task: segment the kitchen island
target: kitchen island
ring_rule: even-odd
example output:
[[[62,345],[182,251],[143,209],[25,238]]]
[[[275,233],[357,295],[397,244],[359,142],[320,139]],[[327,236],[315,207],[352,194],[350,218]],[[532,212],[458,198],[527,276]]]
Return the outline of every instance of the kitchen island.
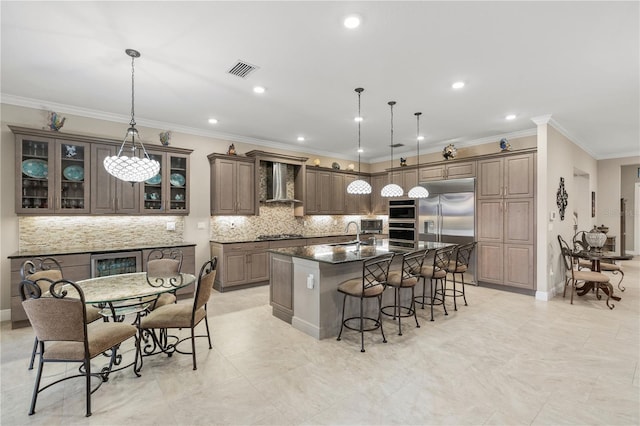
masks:
[[[349,244],[316,245],[274,249],[269,250],[271,256],[270,295],[273,315],[289,323],[294,327],[317,339],[337,336],[339,331],[342,305],[342,297],[337,290],[338,285],[345,280],[362,276],[362,261],[390,252],[405,253],[407,249],[389,247],[386,240],[378,240],[376,245],[363,245]],[[449,245],[445,243],[429,242],[420,242],[419,248],[439,248]],[[365,317],[369,314],[377,316],[376,303],[367,303]],[[346,312],[353,312],[357,309],[356,302],[347,300]],[[395,256],[391,269],[400,268],[401,256]],[[384,294],[382,304],[389,304],[392,295]]]

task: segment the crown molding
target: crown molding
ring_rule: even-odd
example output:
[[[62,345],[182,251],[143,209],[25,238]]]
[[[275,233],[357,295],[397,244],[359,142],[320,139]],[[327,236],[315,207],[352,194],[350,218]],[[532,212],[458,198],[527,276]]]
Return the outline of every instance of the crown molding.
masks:
[[[357,156],[350,156],[343,153],[337,153],[315,149],[305,145],[298,148],[287,144],[261,139],[220,132],[211,131],[185,126],[179,124],[146,119],[136,116],[136,124],[142,127],[147,127],[159,129],[164,129],[196,136],[207,137],[233,142],[243,143],[306,154],[312,154],[346,160],[357,161]],[[128,123],[131,117],[127,115],[117,114],[36,99],[20,97],[3,93],[0,93],[0,103],[41,110],[70,114],[82,117],[121,123]]]

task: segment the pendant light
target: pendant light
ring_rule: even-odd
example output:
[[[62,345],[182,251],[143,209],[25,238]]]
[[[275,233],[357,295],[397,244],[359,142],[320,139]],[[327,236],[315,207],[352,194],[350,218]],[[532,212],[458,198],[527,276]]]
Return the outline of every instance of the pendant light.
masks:
[[[390,171],[389,176],[389,184],[383,187],[381,191],[381,197],[401,197],[404,193],[402,188],[398,185],[391,182],[392,177],[392,173]],[[390,168],[393,168],[393,149],[394,145],[393,138],[393,106],[397,103],[394,101],[389,101],[387,105],[390,105],[391,117],[391,144],[390,142],[391,149]]]
[[[125,49],[126,54],[131,57],[131,118],[127,132],[116,156],[110,156],[105,158],[103,164],[108,173],[118,179],[132,183],[145,181],[157,175],[160,170],[160,165],[158,161],[151,159],[144,146],[140,138],[136,125],[134,113],[134,59],[140,57],[139,51],[131,49]],[[131,138],[131,156],[122,155],[125,146],[129,137]],[[142,158],[136,157],[136,151],[142,149]]]
[[[409,198],[417,199],[422,198],[428,198],[429,194],[428,190],[419,184],[409,190],[408,195]],[[417,152],[417,165],[418,173],[419,175],[420,163],[419,140],[420,136],[420,132],[419,119],[422,112],[417,112],[413,114],[416,116],[417,124],[417,134],[416,138]]]
[[[361,124],[362,118],[360,112],[360,103],[361,93],[365,90],[362,88],[356,88],[355,91],[358,95],[358,115],[356,119],[358,126],[358,179],[350,183],[347,187],[347,194],[355,194],[359,195],[370,194],[372,191],[371,185],[366,181],[360,178],[361,151]]]

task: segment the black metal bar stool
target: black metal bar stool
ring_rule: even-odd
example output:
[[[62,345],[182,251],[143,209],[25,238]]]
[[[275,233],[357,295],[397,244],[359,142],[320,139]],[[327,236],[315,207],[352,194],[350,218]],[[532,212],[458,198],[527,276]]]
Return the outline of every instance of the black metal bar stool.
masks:
[[[456,299],[459,297],[463,297],[465,306],[468,306],[466,298],[465,290],[464,273],[468,271],[471,256],[477,242],[472,242],[458,246],[454,254],[447,267],[447,272],[452,275],[453,280],[453,288],[446,288],[447,283],[445,282],[444,292],[453,298],[454,302],[454,310],[457,310],[457,304]],[[456,274],[460,275],[461,290],[456,288]]]
[[[384,343],[387,342],[383,329],[381,319],[381,315],[382,295],[388,279],[390,265],[394,255],[392,252],[363,261],[363,268],[362,277],[348,280],[341,283],[338,287],[338,291],[344,295],[343,301],[342,318],[341,328],[337,340],[341,340],[342,331],[345,327],[351,330],[359,331],[361,335],[361,352],[365,352],[364,345],[364,331],[372,331],[380,328]],[[347,296],[359,298],[360,304],[360,309],[359,316],[351,317],[345,319],[345,308]],[[378,299],[378,313],[377,318],[367,317],[364,314],[364,299],[374,297]],[[352,326],[348,323],[357,320],[358,326]],[[372,323],[372,325],[365,328],[365,321]]]
[[[446,309],[444,291],[437,292],[437,284],[440,283],[440,288],[444,289],[446,284],[447,268],[456,246],[448,246],[440,249],[430,250],[426,257],[429,258],[431,252],[433,252],[433,262],[429,265],[423,265],[420,275],[423,280],[423,292],[421,296],[416,296],[415,300],[421,304],[423,310],[425,304],[429,303],[431,307],[431,321],[434,321],[433,310],[433,305],[442,305],[444,310],[445,315],[449,315]],[[426,280],[430,279],[430,291],[428,296],[426,292]]]
[[[425,257],[427,253],[427,249],[420,249],[403,255],[401,270],[390,271],[387,282],[388,287],[393,288],[394,294],[394,304],[382,307],[381,310],[383,314],[398,320],[398,335],[402,336],[402,331],[401,318],[413,316],[415,320],[417,328],[420,328],[415,309],[415,294],[414,290],[419,279]],[[402,306],[400,289],[411,289],[410,306]]]

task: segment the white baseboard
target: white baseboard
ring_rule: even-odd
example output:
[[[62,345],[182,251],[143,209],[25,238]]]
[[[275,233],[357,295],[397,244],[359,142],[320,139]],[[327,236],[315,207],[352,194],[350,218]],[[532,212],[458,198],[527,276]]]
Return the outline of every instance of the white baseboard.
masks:
[[[6,309],[4,310],[0,310],[0,321],[2,322],[6,321],[10,321],[11,317],[11,311],[10,309]]]

